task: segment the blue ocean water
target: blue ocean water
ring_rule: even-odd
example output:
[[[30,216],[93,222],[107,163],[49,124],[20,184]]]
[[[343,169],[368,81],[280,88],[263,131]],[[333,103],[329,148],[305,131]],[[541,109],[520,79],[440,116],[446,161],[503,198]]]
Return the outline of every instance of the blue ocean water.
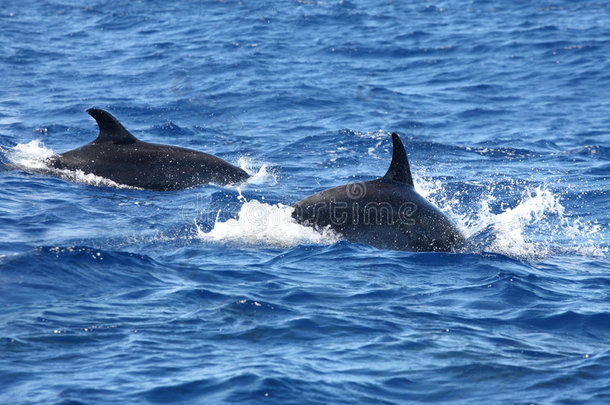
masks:
[[[610,114],[610,4],[602,1],[307,1],[51,1],[4,1],[0,16],[0,403],[421,403],[608,403],[610,399],[610,295],[609,234]],[[459,254],[395,252],[346,242],[291,223],[287,206],[317,191],[351,181],[372,179],[384,174],[390,162],[392,130],[403,136],[418,190],[452,218],[472,242],[473,249]],[[142,140],[190,147],[211,153],[248,169],[255,178],[240,187],[201,186],[173,193],[109,187],[105,180],[78,173],[64,173],[58,178],[38,174],[45,156],[69,150],[95,139],[97,126],[84,110],[94,106],[107,109]]]

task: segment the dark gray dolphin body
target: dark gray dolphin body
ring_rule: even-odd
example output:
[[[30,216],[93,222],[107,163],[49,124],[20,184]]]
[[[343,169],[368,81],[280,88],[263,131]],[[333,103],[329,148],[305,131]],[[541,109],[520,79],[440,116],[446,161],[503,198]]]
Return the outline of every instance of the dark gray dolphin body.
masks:
[[[294,204],[293,216],[299,223],[317,228],[323,228],[328,226],[351,242],[367,244],[377,248],[412,251],[456,251],[465,244],[465,238],[453,223],[438,209],[415,191],[406,152],[398,135],[393,132],[393,155],[389,170],[384,176],[376,180],[359,183],[352,183],[322,191]]]
[[[120,184],[151,190],[170,190],[181,189],[204,183],[213,183],[221,185],[245,181],[249,176],[245,171],[213,155],[185,148],[140,141],[128,131],[110,114],[104,110],[92,108],[86,111],[97,121],[99,128],[99,135],[94,141],[81,147],[49,158],[49,165],[57,169],[80,170],[88,174],[93,174],[113,181]]]

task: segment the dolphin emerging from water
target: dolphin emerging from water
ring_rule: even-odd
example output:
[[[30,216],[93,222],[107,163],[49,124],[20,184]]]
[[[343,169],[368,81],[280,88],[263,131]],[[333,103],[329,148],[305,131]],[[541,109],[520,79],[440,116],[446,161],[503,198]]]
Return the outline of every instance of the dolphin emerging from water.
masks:
[[[213,155],[185,148],[140,141],[109,113],[101,109],[91,108],[86,111],[96,120],[99,127],[99,135],[94,141],[81,147],[49,158],[48,164],[55,169],[80,170],[87,174],[93,174],[113,181],[122,185],[154,190],[172,190],[181,189],[204,183],[211,183],[222,185],[241,182],[250,177],[245,171]]]
[[[377,248],[412,251],[441,251],[445,252],[458,251],[465,243],[465,238],[454,224],[441,211],[415,191],[411,173],[405,149],[398,135],[393,133],[393,155],[389,169],[384,176],[376,180],[359,183],[352,183],[322,191],[296,203],[292,215],[299,223],[317,228],[329,227],[342,235],[351,242],[367,244]]]

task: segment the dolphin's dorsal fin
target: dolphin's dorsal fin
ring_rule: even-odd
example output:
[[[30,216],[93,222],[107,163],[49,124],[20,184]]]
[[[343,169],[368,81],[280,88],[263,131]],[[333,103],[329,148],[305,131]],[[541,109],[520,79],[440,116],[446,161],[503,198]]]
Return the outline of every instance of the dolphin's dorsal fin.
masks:
[[[397,133],[392,133],[393,147],[393,154],[390,166],[387,172],[383,177],[383,179],[405,184],[412,187],[414,186],[409,164],[404,146]]]
[[[97,121],[99,129],[98,137],[92,143],[114,142],[116,144],[128,144],[136,142],[137,138],[131,134],[128,130],[126,130],[120,122],[108,112],[97,108],[91,108],[86,111]]]

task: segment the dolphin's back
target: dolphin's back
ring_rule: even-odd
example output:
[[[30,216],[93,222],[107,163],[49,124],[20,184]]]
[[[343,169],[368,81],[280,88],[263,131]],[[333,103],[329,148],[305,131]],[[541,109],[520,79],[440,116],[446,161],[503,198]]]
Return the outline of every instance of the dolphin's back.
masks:
[[[98,137],[92,142],[79,148],[49,158],[49,165],[57,169],[80,170],[87,174],[93,174],[113,181],[119,184],[153,190],[171,190],[185,188],[200,184],[211,183],[222,185],[245,181],[249,176],[244,170],[212,155],[186,148],[145,142],[139,140],[128,131],[110,114],[103,110],[93,108],[86,111],[97,121],[99,129]]]
[[[116,183],[140,188],[156,190],[171,190],[185,188],[204,183],[213,183],[221,185],[240,182],[245,180],[250,176],[244,171],[215,156],[205,153],[186,148],[137,141],[124,145],[109,143],[92,143],[56,156],[52,161],[52,166],[60,169],[79,170],[112,180]]]
[[[344,236],[347,240],[358,243],[364,243],[378,248],[413,251],[456,251],[465,244],[465,239],[455,225],[438,209],[415,191],[409,164],[405,149],[398,135],[393,132],[393,154],[389,169],[384,176],[376,180],[360,183],[352,183],[322,191],[296,203],[292,215],[299,223],[318,228],[329,227]]]
[[[411,251],[454,251],[464,244],[465,240],[460,231],[440,210],[421,196],[412,188],[382,179],[368,182],[350,184],[329,189],[313,195],[294,204],[293,217],[300,223],[320,228],[329,227],[342,235],[348,240],[355,243],[364,243],[378,248]],[[355,199],[353,194],[354,190],[362,190],[363,195]]]

